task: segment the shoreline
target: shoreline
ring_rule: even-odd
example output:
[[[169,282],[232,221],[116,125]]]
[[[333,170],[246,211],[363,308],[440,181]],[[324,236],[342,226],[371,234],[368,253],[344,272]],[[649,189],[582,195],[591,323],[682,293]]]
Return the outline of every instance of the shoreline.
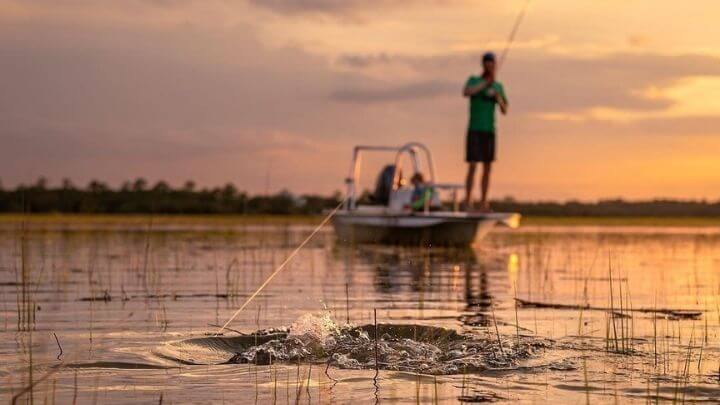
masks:
[[[255,215],[209,214],[205,215],[199,214],[56,214],[52,213],[32,214],[12,214],[0,214],[0,225],[8,226],[25,224],[34,225],[38,224],[57,225],[103,225],[114,226],[191,225],[204,226],[263,225],[314,225],[323,218],[319,215]],[[521,226],[633,226],[668,227],[720,227],[720,217],[701,217],[689,216],[685,217],[623,216],[522,216]]]

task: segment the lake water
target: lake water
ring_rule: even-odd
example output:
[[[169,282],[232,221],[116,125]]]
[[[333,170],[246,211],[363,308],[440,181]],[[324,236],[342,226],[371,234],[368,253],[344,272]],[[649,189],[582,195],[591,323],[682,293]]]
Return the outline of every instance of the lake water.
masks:
[[[13,224],[1,228],[0,252],[0,401],[24,403],[305,403],[352,402],[410,403],[508,401],[527,403],[597,403],[675,401],[716,401],[720,396],[720,229],[711,227],[523,227],[513,230],[499,228],[470,249],[339,245],[329,227],[317,235],[219,337],[213,334],[314,228],[307,225],[258,224],[224,226],[216,222],[138,226],[38,223],[23,231]]]

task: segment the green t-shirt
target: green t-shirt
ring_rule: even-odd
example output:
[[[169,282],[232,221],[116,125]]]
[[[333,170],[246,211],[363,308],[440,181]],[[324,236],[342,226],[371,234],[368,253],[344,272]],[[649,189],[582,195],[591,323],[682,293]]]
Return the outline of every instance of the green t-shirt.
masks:
[[[497,102],[495,98],[495,94],[500,94],[503,99],[507,101],[503,86],[500,82],[495,81],[492,85],[484,89],[479,93],[470,97],[469,125],[468,126],[469,130],[491,132],[495,132],[495,107]],[[470,76],[467,81],[465,87],[473,86],[479,84],[483,79],[479,76]]]

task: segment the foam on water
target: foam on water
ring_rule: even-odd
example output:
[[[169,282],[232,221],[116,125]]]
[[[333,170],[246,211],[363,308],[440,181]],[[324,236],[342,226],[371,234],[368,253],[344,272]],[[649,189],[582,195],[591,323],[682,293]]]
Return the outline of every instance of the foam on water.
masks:
[[[349,325],[339,326],[326,314],[304,314],[287,329],[277,329],[258,331],[253,334],[229,337],[203,337],[168,343],[155,351],[159,356],[190,364],[248,363],[261,365],[279,362],[327,363],[335,367],[346,369],[373,369],[377,366],[385,370],[409,371],[430,374],[448,374],[520,367],[528,360],[537,356],[553,344],[548,340],[522,336],[500,337],[499,343],[497,335],[462,335],[453,330],[430,326],[382,324],[357,326]]]
[[[339,332],[341,328],[333,321],[328,313],[322,313],[318,314],[306,313],[290,325],[288,336],[291,337],[303,337],[319,341],[323,341],[328,337]]]

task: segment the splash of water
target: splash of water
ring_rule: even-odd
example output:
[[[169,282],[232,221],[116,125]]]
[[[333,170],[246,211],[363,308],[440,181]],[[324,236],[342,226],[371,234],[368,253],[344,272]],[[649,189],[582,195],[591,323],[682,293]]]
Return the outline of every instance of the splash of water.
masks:
[[[258,331],[248,335],[228,337],[208,337],[184,340],[167,345],[160,354],[164,357],[201,365],[205,357],[215,363],[248,363],[261,365],[282,362],[327,363],[332,366],[345,369],[375,369],[375,325],[339,326],[326,314],[304,314],[288,328]],[[462,335],[453,330],[438,327],[415,325],[377,324],[377,361],[381,369],[414,372],[429,374],[452,374],[519,367],[527,360],[535,358],[553,343],[549,341],[533,337],[511,336],[502,338],[502,349],[498,346],[497,335]],[[193,356],[190,360],[177,356],[192,352]],[[208,351],[208,356],[203,357],[203,351]]]
[[[304,337],[319,341],[323,341],[331,335],[339,333],[340,328],[330,316],[327,312],[317,314],[310,313],[304,314],[290,325],[288,336],[291,337]]]

